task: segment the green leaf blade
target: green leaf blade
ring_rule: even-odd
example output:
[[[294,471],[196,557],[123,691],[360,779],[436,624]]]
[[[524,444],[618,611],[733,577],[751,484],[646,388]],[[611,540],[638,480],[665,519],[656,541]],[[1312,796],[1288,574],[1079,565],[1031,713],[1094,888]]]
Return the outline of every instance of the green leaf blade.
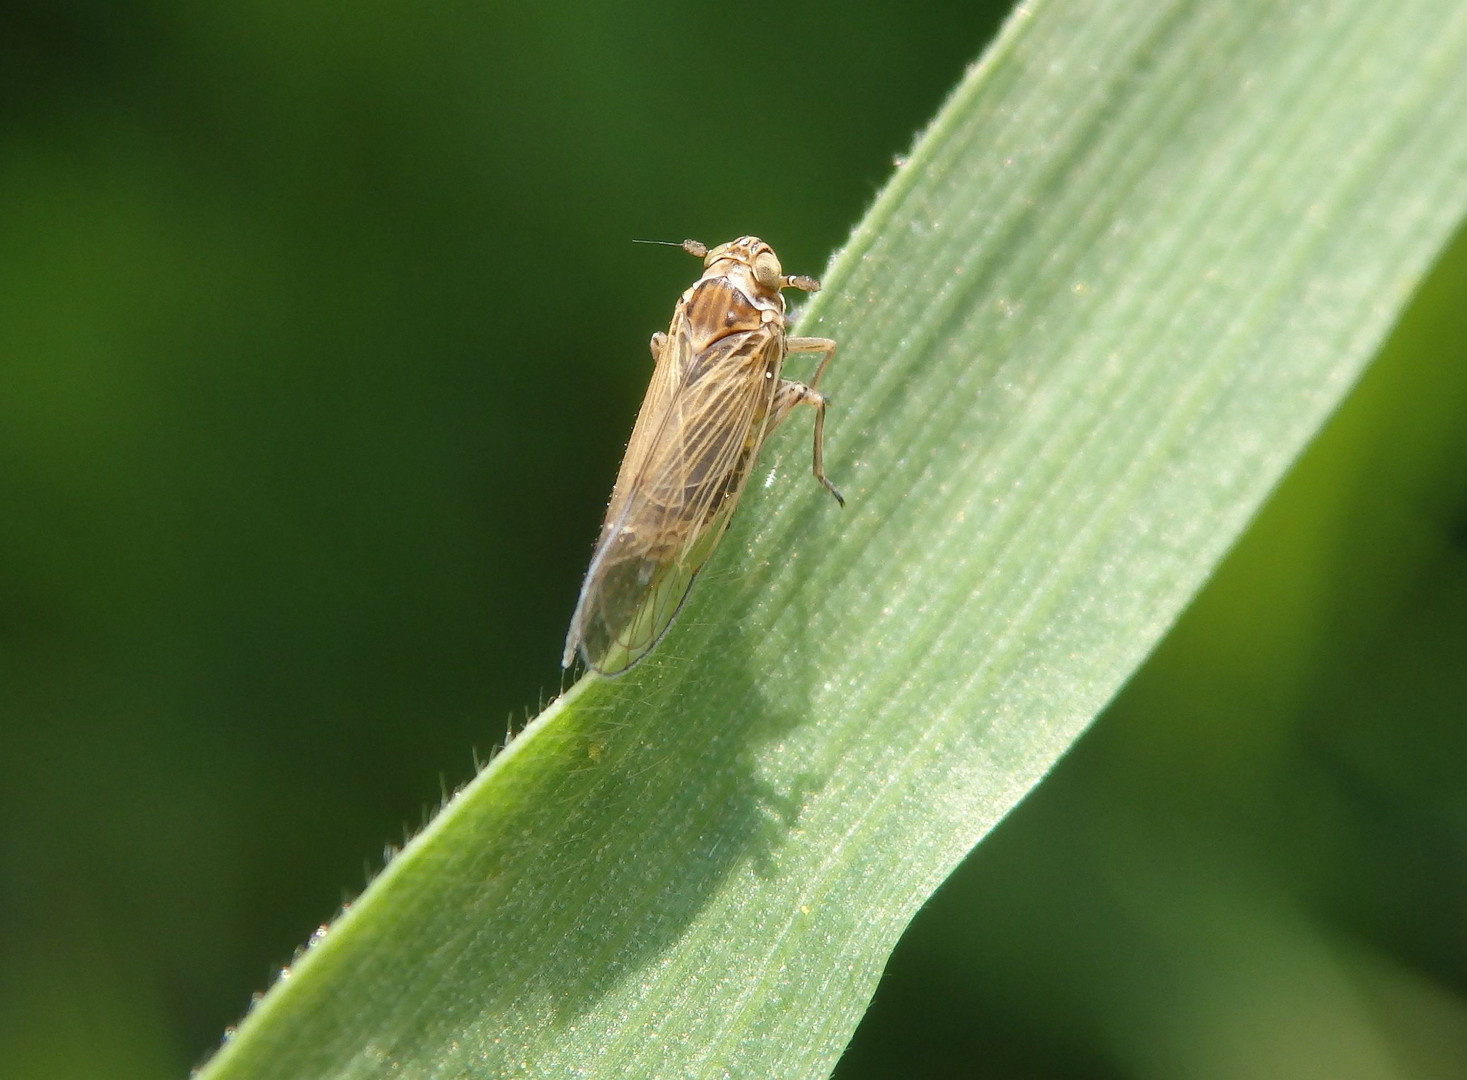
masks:
[[[206,1077],[399,1075],[824,1076],[845,1046],[901,929],[956,863],[1046,772],[1154,646],[1363,368],[1467,206],[1467,16],[1447,2],[1396,12],[1362,2],[1297,12],[1266,4],[1129,3],[1097,12],[1037,5],[1019,13],[953,97],[835,262],[799,328],[840,342],[828,379],[827,468],[850,502],[843,513],[808,479],[808,430],[797,417],[771,441],[737,518],[674,628],[653,655],[622,679],[583,681],[537,720],[396,860],[205,1069]]]

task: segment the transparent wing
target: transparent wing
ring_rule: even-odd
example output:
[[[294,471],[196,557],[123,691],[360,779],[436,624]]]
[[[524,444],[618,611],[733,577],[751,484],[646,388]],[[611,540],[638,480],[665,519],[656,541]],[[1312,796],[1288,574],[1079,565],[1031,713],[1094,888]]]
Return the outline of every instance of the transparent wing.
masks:
[[[568,667],[578,648],[587,665],[605,675],[617,674],[633,665],[655,645],[678,611],[699,569],[712,553],[732,513],[758,451],[778,377],[781,342],[777,330],[763,329],[724,336],[694,356],[675,320],[629,444],[593,560],[584,583],[567,640],[564,661]]]

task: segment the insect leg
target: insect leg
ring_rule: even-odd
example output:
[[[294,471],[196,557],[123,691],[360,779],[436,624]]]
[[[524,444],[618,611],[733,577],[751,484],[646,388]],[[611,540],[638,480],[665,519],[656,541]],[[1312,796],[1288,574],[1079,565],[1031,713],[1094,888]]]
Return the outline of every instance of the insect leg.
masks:
[[[844,498],[823,473],[823,430],[827,399],[816,391],[824,371],[836,349],[836,342],[828,338],[805,337],[791,337],[786,340],[786,354],[818,352],[823,354],[808,384],[803,384],[789,380],[782,380],[773,405],[770,430],[797,404],[808,403],[817,408],[814,429],[813,474],[831,493],[843,508],[845,504]]]
[[[846,500],[825,475],[823,467],[823,431],[827,399],[810,385],[791,380],[781,380],[771,407],[767,430],[771,431],[796,405],[807,404],[815,408],[812,473],[815,477],[836,499],[843,508]]]
[[[667,341],[667,335],[661,332],[657,332],[652,335],[649,344],[654,363],[660,361],[662,351]]]
[[[836,351],[836,342],[830,339],[810,337],[791,337],[786,340],[786,354],[793,353],[819,352],[824,353],[808,385],[812,390],[817,388],[826,366]]]

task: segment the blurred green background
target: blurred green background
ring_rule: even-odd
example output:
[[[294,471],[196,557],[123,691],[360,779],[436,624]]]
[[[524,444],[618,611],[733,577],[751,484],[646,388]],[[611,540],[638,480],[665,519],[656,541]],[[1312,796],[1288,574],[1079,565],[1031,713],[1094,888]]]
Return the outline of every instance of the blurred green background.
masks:
[[[559,648],[622,447],[651,367],[645,344],[697,267],[687,256],[628,241],[764,235],[793,272],[819,273],[920,128],[991,35],[1007,6],[951,3],[540,5],[57,3],[0,6],[0,1056],[6,1077],[176,1077],[203,1056],[277,970],[472,766],[559,685]],[[1151,663],[1042,787],[969,860],[912,927],[839,1076],[1463,1076],[1467,1042],[1467,244],[1445,258],[1374,370]]]

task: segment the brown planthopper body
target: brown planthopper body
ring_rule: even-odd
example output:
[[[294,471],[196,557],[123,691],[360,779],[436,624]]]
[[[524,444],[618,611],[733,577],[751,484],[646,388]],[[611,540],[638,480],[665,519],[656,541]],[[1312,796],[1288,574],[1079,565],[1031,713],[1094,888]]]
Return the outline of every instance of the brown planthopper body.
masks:
[[[808,277],[784,275],[772,248],[758,238],[745,236],[710,250],[691,239],[680,246],[704,261],[704,275],[679,298],[668,332],[651,339],[655,369],[618,474],[596,549],[581,590],[564,649],[563,666],[570,667],[578,651],[587,665],[603,675],[621,674],[649,652],[667,628],[726,527],[767,436],[797,404],[814,406],[813,475],[844,505],[841,495],[824,475],[822,445],[826,400],[815,388],[837,345],[827,338],[787,337],[783,288],[817,291],[820,283]],[[780,378],[784,358],[789,352],[822,354],[808,385]]]

